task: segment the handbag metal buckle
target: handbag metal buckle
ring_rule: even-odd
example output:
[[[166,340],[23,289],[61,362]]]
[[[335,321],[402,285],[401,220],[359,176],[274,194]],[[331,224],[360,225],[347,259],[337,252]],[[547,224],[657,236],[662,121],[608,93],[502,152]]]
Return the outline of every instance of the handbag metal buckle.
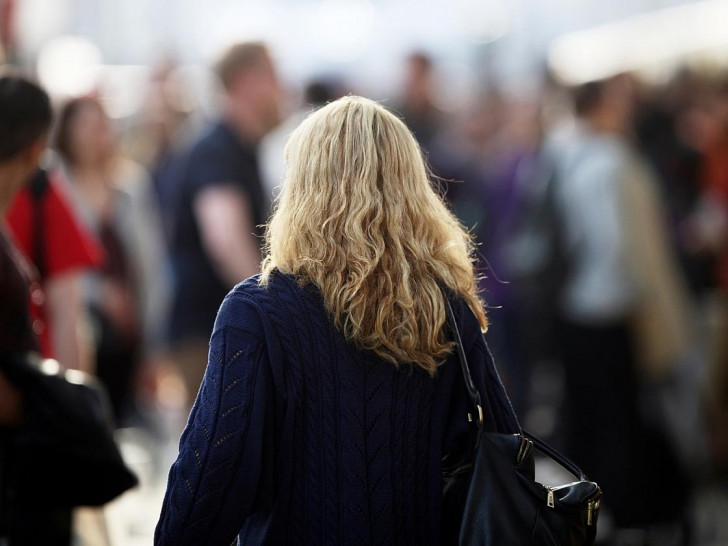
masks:
[[[481,406],[480,405],[476,405],[476,407],[478,411],[478,419],[477,423],[478,427],[482,427],[483,421],[483,411]],[[468,419],[468,422],[473,422],[473,417],[472,415],[469,411],[467,415]]]

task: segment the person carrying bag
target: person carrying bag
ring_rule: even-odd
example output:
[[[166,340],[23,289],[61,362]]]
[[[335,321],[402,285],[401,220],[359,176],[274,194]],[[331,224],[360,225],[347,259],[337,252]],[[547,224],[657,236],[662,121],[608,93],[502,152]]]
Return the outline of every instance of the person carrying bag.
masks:
[[[102,506],[137,484],[137,478],[126,465],[114,440],[108,400],[103,387],[91,376],[76,370],[65,370],[54,360],[42,359],[34,353],[0,352],[0,368],[22,397],[22,412],[20,426],[3,428],[2,476],[4,497],[1,529],[10,545],[23,543],[26,528],[34,523],[21,516],[36,511],[65,511],[80,506]]]
[[[450,454],[443,459],[443,497],[448,525],[457,536],[459,546],[589,546],[594,544],[602,492],[597,484],[590,481],[577,466],[544,442],[519,428],[514,414],[504,415],[505,408],[511,408],[490,354],[486,363],[486,381],[485,404],[473,382],[458,328],[449,298],[444,294],[447,307],[447,321],[455,343],[470,404],[468,419],[471,425],[471,435],[459,458]],[[558,486],[546,486],[535,481],[534,447],[578,478],[574,482]]]
[[[23,424],[14,434],[14,441],[10,449],[14,481],[18,482],[14,496],[19,501],[54,507],[101,506],[137,484],[137,478],[127,467],[114,440],[108,399],[104,389],[95,378],[77,370],[65,370],[54,360],[41,358],[32,353],[5,353],[0,356],[2,370],[20,392],[23,399]]]

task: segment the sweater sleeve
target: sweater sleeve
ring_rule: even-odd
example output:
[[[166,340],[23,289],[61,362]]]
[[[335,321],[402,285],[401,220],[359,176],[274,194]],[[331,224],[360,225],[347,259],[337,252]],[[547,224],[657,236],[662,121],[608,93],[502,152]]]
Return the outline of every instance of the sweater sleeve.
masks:
[[[210,344],[209,361],[201,388],[180,441],[178,458],[171,468],[161,514],[155,533],[155,545],[231,545],[246,519],[253,512],[264,458],[263,428],[271,425],[272,406],[271,385],[265,340],[258,313],[251,302],[246,301],[244,293],[232,292],[224,301],[218,315]]]

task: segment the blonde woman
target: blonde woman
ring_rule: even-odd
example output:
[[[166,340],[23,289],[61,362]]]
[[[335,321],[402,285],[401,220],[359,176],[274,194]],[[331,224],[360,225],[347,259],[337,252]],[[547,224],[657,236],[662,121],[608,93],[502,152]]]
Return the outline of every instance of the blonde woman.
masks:
[[[468,435],[466,391],[447,328],[442,286],[450,294],[476,385],[485,393],[487,349],[481,333],[488,323],[476,291],[470,238],[432,189],[419,147],[404,123],[373,101],[347,96],[311,114],[293,133],[286,148],[287,174],[277,208],[266,230],[267,252],[261,274],[238,285],[223,302],[211,337],[208,368],[173,465],[154,543],[171,545],[230,544],[237,537],[241,544],[414,544],[447,544],[442,515],[442,457]],[[493,408],[493,417],[517,428],[509,408]],[[489,390],[502,388],[496,376],[488,375]]]

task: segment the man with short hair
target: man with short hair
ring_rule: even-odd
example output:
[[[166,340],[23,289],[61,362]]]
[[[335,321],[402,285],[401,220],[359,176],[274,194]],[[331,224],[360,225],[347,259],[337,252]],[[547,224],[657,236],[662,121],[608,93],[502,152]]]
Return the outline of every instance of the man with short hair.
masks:
[[[37,170],[39,160],[45,148],[46,137],[52,118],[52,112],[49,98],[41,88],[23,77],[12,75],[0,76],[0,218],[3,218],[16,193],[27,183],[31,175]],[[0,351],[26,351],[38,349],[30,320],[29,269],[20,255],[7,232],[4,222],[0,221]]]
[[[6,448],[15,428],[23,425],[22,396],[2,372],[4,354],[38,350],[38,346],[31,323],[30,306],[31,297],[36,298],[37,291],[30,294],[34,272],[16,248],[6,230],[4,222],[0,220],[0,463],[0,544],[40,544],[56,546],[67,546],[71,540],[71,510],[10,505],[13,496],[9,494],[8,479],[17,477],[8,472],[8,452]],[[0,75],[0,219],[4,216],[14,196],[37,170],[39,160],[45,148],[46,138],[52,119],[52,111],[49,97],[39,86],[25,78],[14,74]]]
[[[220,117],[191,148],[182,160],[176,193],[175,221],[171,252],[176,282],[170,328],[171,344],[190,396],[196,395],[206,366],[208,342],[218,308],[228,291],[237,283],[258,272],[261,258],[260,245],[262,229],[269,212],[269,200],[262,183],[258,165],[257,148],[262,138],[280,122],[279,106],[281,91],[272,59],[266,46],[256,41],[232,45],[214,67],[223,89]]]

